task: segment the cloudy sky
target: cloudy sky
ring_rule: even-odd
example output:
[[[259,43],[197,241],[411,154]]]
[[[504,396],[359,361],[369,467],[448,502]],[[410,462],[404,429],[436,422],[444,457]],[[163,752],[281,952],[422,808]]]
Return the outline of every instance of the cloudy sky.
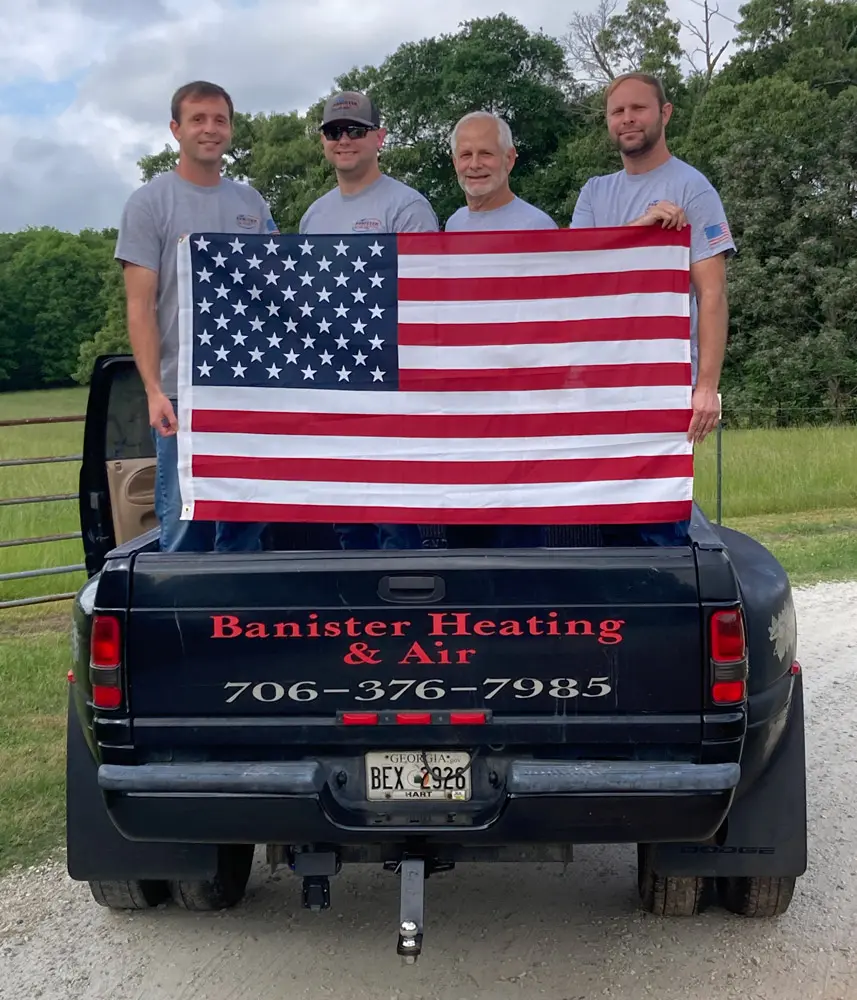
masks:
[[[209,78],[229,89],[239,110],[250,112],[303,110],[331,87],[334,77],[355,65],[377,64],[401,43],[456,29],[461,20],[507,12],[530,28],[561,36],[576,5],[562,0],[437,0],[434,4],[383,0],[6,0],[0,13],[0,232],[47,224],[73,231],[117,225],[123,201],[139,182],[138,158],[172,141],[168,128],[170,93],[188,79]],[[682,19],[698,16],[697,0],[671,0],[671,9]],[[720,0],[722,13],[736,18],[739,0]],[[729,37],[730,24],[720,17],[716,28],[724,40]],[[587,10],[596,0],[577,0]]]

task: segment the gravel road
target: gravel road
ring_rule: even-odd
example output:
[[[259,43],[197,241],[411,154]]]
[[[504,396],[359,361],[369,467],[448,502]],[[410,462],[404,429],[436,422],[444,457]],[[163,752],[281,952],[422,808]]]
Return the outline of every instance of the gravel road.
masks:
[[[92,901],[86,886],[68,881],[60,860],[0,881],[0,997],[19,1000],[293,1000],[304,997],[343,1000],[517,1000],[544,997],[549,1000],[734,998],[744,1000],[855,1000],[857,996],[857,668],[857,583],[821,585],[797,591],[800,655],[806,676],[811,860],[788,914],[776,921],[755,923],[715,910],[690,920],[658,920],[636,910],[634,850],[630,847],[580,848],[571,866],[464,866],[427,883],[427,933],[424,953],[417,967],[403,967],[394,952],[398,899],[396,878],[374,868],[354,868],[332,882],[333,910],[317,915],[299,909],[299,881],[283,873],[272,878],[258,862],[245,900],[235,911],[201,916],[170,908],[131,915],[106,911]]]

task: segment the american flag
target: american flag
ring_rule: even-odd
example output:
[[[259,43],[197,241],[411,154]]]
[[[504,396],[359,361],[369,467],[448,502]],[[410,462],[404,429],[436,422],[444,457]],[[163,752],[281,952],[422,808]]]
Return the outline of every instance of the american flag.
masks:
[[[732,242],[732,236],[726,221],[705,227],[704,231],[710,247],[713,247]]]
[[[693,468],[690,442],[689,235],[651,226],[534,232],[316,236],[193,234],[180,243],[179,464],[184,519],[324,522],[534,524],[624,523],[677,520],[690,516]]]

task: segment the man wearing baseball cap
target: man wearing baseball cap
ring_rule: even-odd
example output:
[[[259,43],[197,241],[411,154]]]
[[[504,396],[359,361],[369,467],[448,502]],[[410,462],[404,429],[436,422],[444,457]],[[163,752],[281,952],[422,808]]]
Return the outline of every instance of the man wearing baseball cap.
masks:
[[[337,185],[310,205],[300,222],[299,233],[310,235],[385,234],[405,232],[438,232],[438,220],[428,200],[417,191],[400,181],[380,171],[378,156],[387,132],[381,126],[379,110],[371,99],[362,93],[347,91],[335,94],[325,103],[320,131],[324,154],[335,170]],[[421,547],[421,535],[417,525],[336,524],[335,528],[344,549],[405,549]]]

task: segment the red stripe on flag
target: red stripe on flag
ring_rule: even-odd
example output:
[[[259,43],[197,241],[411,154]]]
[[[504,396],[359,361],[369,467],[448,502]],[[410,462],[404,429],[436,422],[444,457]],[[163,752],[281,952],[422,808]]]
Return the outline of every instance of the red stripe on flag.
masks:
[[[653,226],[630,227],[624,226],[593,229],[565,229],[538,231],[521,231],[470,233],[398,234],[397,239],[398,254],[421,255],[557,252],[623,249],[639,247],[690,246],[690,226],[680,232]]]
[[[688,519],[691,515],[692,501],[674,501],[637,504],[595,505],[573,507],[523,508],[448,510],[429,508],[368,507],[296,505],[242,502],[206,501],[196,500],[194,507],[194,519],[250,522],[361,523],[474,524],[618,524],[664,522]]]
[[[477,301],[501,301],[663,293],[687,294],[689,287],[689,272],[676,270],[651,270],[647,271],[605,272],[567,275],[527,275],[511,277],[478,277],[398,278],[398,293],[400,301],[426,302]]]
[[[401,389],[405,391],[463,392],[474,391],[549,390],[579,388],[617,388],[645,386],[683,386],[690,382],[690,365],[682,363],[654,363],[646,364],[574,366],[509,369],[460,370],[412,369],[400,369],[399,380]]]
[[[455,438],[501,438],[620,434],[681,433],[688,429],[692,415],[690,408],[677,410],[642,410],[566,413],[487,414],[483,415],[357,414],[270,412],[231,410],[194,410],[191,423],[193,432],[246,434],[450,439]]]
[[[197,455],[192,460],[192,473],[195,477],[290,482],[329,482],[443,485],[502,485],[546,483],[566,483],[689,477],[693,475],[693,455],[641,456],[614,458],[480,462],[465,462],[406,460],[244,457]]]
[[[398,324],[399,344],[403,346],[476,346],[522,344],[568,343],[666,339],[689,340],[690,322],[688,317],[624,317],[620,318],[491,324]]]

